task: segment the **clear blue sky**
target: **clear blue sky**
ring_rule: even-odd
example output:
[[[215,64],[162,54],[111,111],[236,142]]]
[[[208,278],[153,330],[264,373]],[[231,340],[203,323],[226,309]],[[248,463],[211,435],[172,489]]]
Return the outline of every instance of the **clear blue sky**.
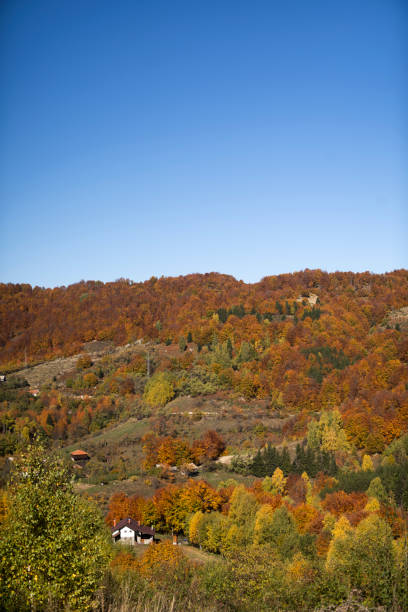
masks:
[[[109,281],[122,276],[141,281],[154,276],[219,271],[253,283],[266,275],[308,268],[381,272],[408,266],[407,131],[407,3],[403,0],[184,0],[2,0],[0,11],[1,96],[0,101],[0,281],[55,286],[86,279]]]

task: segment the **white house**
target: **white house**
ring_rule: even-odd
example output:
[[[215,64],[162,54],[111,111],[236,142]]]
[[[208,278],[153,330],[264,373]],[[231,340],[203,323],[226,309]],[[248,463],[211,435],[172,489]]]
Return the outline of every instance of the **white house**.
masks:
[[[124,518],[118,522],[114,521],[114,524],[111,528],[111,533],[113,541],[132,545],[136,544],[151,544],[154,540],[155,530],[147,526],[141,525],[140,521],[136,521],[131,518]]]

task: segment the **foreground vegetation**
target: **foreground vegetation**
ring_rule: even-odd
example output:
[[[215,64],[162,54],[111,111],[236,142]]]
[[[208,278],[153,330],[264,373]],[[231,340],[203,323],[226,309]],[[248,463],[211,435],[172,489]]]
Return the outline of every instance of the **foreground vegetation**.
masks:
[[[339,480],[321,472],[312,480],[304,471],[301,476],[291,473],[287,478],[278,466],[270,477],[254,480],[251,486],[238,485],[232,478],[215,488],[200,480],[188,480],[182,485],[169,484],[150,498],[117,494],[111,497],[106,523],[128,516],[156,526],[159,532],[185,534],[191,544],[212,554],[186,555],[168,539],[161,535],[161,542],[142,549],[111,544],[108,530],[95,504],[76,495],[72,488],[70,468],[63,459],[37,443],[28,449],[14,464],[8,489],[2,498],[0,537],[0,592],[3,609],[8,611],[41,610],[218,610],[242,612],[256,610],[324,610],[355,599],[365,609],[406,610],[408,603],[408,551],[406,515],[374,471],[369,459],[365,458],[359,472],[337,474],[353,490],[350,494],[338,489]],[[399,452],[398,459],[407,470],[408,439],[406,435],[383,459],[384,465],[397,466],[388,459]],[[365,492],[360,491],[364,482],[369,484]]]

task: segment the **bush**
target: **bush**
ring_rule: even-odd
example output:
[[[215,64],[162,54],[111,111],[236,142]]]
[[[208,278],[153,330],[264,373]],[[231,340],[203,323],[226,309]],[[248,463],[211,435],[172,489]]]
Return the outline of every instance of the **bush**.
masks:
[[[207,394],[215,393],[221,386],[217,376],[206,368],[202,366],[196,366],[182,377],[178,382],[177,387],[177,392],[181,395],[189,395],[194,397]]]
[[[98,379],[96,375],[95,374],[91,372],[92,373],[88,373],[83,376],[83,386],[87,388],[90,388],[94,386],[98,383]]]
[[[83,354],[85,355],[80,356],[77,361],[76,364],[76,369],[78,370],[82,370],[90,368],[92,366],[92,362],[91,357],[87,354]]]

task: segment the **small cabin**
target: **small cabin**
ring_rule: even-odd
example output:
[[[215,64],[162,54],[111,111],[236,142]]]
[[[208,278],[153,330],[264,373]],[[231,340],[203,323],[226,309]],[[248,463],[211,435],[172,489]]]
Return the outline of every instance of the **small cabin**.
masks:
[[[111,533],[113,541],[131,545],[140,544],[150,544],[154,542],[155,530],[147,526],[141,525],[140,522],[128,517],[118,521],[114,520],[114,524],[111,528]]]
[[[90,460],[90,456],[84,451],[79,449],[70,453],[71,459],[74,463],[78,463],[79,464],[84,463]]]
[[[191,462],[192,463],[187,463],[181,466],[180,471],[181,474],[185,476],[194,476],[198,474],[199,470],[198,466],[195,464]]]
[[[0,382],[6,382],[7,378],[6,380],[6,375],[0,375]]]

